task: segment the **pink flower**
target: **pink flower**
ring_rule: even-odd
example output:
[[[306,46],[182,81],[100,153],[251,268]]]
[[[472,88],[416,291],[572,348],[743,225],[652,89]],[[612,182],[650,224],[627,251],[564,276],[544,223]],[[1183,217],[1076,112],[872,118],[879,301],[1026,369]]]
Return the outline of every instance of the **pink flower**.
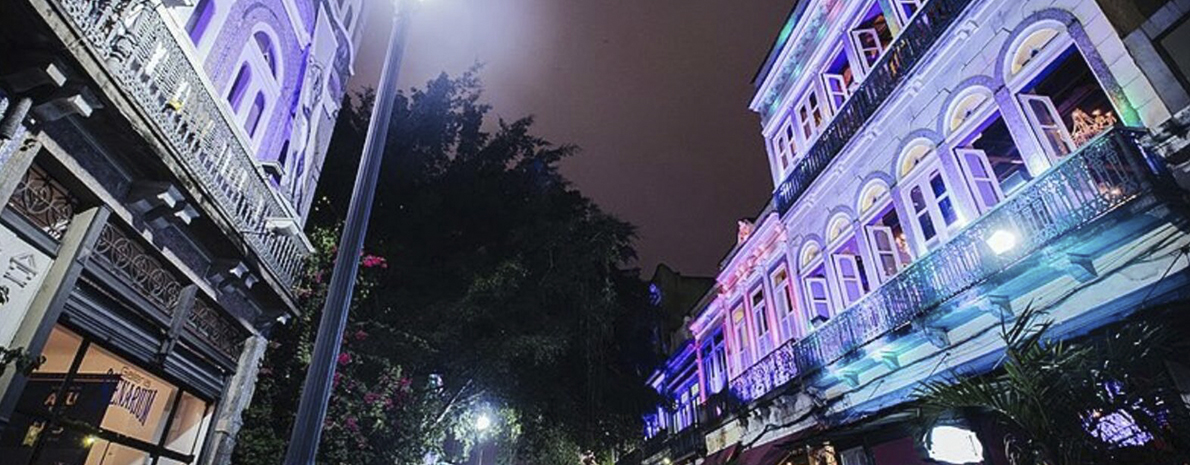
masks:
[[[365,403],[369,404],[373,404],[374,403],[378,400],[379,396],[378,394],[371,392],[369,392],[365,394],[364,399]]]
[[[338,365],[345,365],[350,364],[352,360],[352,356],[346,352],[341,352],[338,357]]]
[[[356,341],[363,341],[368,337],[368,333],[363,330],[358,330],[354,333],[353,337],[354,337]]]
[[[345,423],[345,427],[349,430],[353,432],[358,432],[359,428],[357,420],[354,416],[351,416],[346,419]]]
[[[387,262],[385,258],[379,256],[373,255],[364,255],[361,261],[361,265],[366,268],[375,268],[373,267],[387,268]]]

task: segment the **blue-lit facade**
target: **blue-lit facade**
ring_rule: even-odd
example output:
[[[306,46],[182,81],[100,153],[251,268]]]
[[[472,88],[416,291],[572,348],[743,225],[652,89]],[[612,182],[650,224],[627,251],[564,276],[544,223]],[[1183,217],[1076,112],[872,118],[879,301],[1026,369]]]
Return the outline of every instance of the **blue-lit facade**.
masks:
[[[926,464],[918,439],[898,425],[911,421],[899,411],[922,381],[954,373],[993,370],[1004,346],[998,329],[1027,308],[1045,310],[1061,337],[1075,337],[1136,317],[1157,304],[1186,299],[1188,260],[1178,260],[1189,241],[1182,177],[1189,87],[1173,38],[1184,35],[1190,8],[1184,1],[1143,7],[1103,1],[907,0],[799,0],[755,81],[756,93],[750,106],[760,117],[772,174],[774,197],[721,264],[716,287],[691,314],[689,341],[650,382],[672,402],[650,418],[646,444],[624,461],[636,463],[838,463],[844,465]],[[673,415],[686,409],[682,395],[697,393],[696,415]],[[993,453],[985,463],[1001,463]]]

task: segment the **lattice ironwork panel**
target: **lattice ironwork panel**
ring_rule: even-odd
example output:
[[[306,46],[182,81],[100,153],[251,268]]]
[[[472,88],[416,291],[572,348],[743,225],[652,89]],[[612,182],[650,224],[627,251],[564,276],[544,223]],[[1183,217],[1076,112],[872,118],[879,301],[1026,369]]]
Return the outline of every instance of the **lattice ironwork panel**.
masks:
[[[190,331],[226,356],[233,360],[238,359],[244,337],[243,331],[233,322],[224,316],[221,312],[210,305],[204,299],[200,298],[195,301],[187,319],[187,326]]]
[[[60,241],[79,207],[79,201],[61,184],[55,180],[42,167],[33,164],[19,183],[8,204],[10,208],[55,240]]]
[[[126,283],[168,315],[172,315],[179,300],[179,295],[183,285],[174,272],[169,269],[144,246],[139,239],[126,232],[119,226],[108,224],[103,229],[94,250],[95,255],[106,268],[118,276],[127,279]]]

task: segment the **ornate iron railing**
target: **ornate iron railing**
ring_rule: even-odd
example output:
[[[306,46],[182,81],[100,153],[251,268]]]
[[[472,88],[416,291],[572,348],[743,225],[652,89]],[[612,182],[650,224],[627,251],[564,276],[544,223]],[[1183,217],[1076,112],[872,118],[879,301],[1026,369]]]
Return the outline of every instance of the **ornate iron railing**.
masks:
[[[287,288],[293,285],[302,265],[306,249],[301,238],[264,234],[266,218],[291,217],[292,213],[278,199],[268,180],[256,165],[252,151],[221,107],[215,93],[202,78],[204,74],[187,56],[155,2],[139,0],[52,0],[71,25],[79,31],[84,45],[105,64],[106,70],[128,95],[178,162],[200,185],[204,197],[209,196],[240,232],[249,232],[241,237],[259,257],[264,266]]]
[[[235,323],[227,319],[223,314],[212,307],[202,298],[197,298],[188,315],[186,325],[190,332],[202,340],[206,341],[223,355],[233,360],[237,360],[243,343],[244,333]]]
[[[743,401],[755,399],[795,378],[805,376],[890,332],[923,317],[933,308],[988,279],[995,273],[1033,253],[1057,237],[1078,228],[1137,197],[1151,191],[1162,165],[1149,157],[1139,145],[1140,133],[1126,129],[1114,129],[1103,134],[1038,177],[993,209],[967,226],[946,243],[921,257],[896,276],[800,340],[788,342],[761,359],[732,381],[731,390]],[[987,242],[993,233],[1011,234],[1017,243],[1008,251],[996,255]]]
[[[94,248],[95,255],[107,270],[126,280],[125,283],[167,315],[173,315],[183,286],[182,282],[174,272],[148,251],[147,247],[139,240],[119,226],[108,223],[103,229]]]
[[[868,121],[921,60],[972,0],[929,0],[884,53],[860,85],[823,131],[816,142],[811,145],[803,158],[786,177],[774,192],[774,200],[779,212],[783,214],[789,209]]]
[[[9,201],[10,208],[56,241],[60,241],[70,224],[80,202],[63,186],[55,180],[41,167],[34,164],[25,173]]]

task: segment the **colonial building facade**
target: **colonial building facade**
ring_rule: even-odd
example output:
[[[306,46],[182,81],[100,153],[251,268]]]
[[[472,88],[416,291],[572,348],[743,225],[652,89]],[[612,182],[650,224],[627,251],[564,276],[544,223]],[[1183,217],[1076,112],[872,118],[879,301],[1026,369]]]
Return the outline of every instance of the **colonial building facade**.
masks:
[[[1059,337],[1074,337],[1144,314],[1150,307],[1187,298],[1187,211],[1182,187],[1190,86],[1190,2],[1123,2],[1097,0],[798,0],[757,78],[752,108],[761,118],[775,194],[754,223],[742,225],[739,242],[722,262],[716,288],[692,312],[689,340],[650,381],[669,401],[647,419],[645,446],[624,458],[625,463],[692,463],[894,465],[927,463],[920,442],[903,425],[913,418],[897,408],[913,400],[913,391],[923,380],[994,369],[1004,346],[999,329],[1028,308],[1045,311]],[[1004,463],[989,451],[984,463]]]
[[[269,326],[286,322],[296,311],[294,289],[311,246],[302,230],[347,80],[353,73],[364,0],[12,0],[0,2],[0,283],[0,347],[21,348],[45,361],[28,376],[10,369],[0,380],[0,456],[5,464],[216,464],[229,462],[242,411],[251,398]]]

